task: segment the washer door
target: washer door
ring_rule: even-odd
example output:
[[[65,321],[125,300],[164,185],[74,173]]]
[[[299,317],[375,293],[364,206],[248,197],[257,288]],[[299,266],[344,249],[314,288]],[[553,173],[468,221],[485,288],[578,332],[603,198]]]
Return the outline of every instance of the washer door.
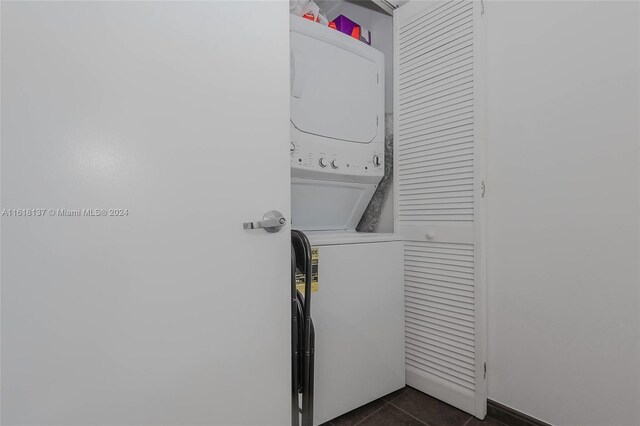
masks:
[[[378,75],[376,63],[342,47],[299,33],[291,31],[291,120],[294,126],[303,132],[325,137],[352,142],[369,143],[376,137],[378,129],[378,109],[379,104]],[[345,45],[349,44],[353,40],[345,39]]]
[[[305,231],[346,230],[354,232],[376,188],[376,184],[349,182],[328,181],[309,179],[292,178],[292,227]]]

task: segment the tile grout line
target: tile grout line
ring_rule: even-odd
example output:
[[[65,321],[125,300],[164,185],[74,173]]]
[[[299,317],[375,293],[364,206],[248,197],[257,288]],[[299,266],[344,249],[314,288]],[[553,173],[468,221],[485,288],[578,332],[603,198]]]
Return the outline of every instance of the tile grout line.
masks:
[[[370,417],[377,413],[379,411],[387,405],[389,404],[388,402],[383,400],[384,404],[379,408],[373,412],[356,423],[352,426],[356,426],[360,424]]]
[[[414,416],[408,412],[390,402],[388,404],[392,406],[406,414],[423,424],[427,426],[431,426],[429,424]]]
[[[467,426],[468,423],[472,420],[474,416],[470,416],[469,419],[461,426]]]

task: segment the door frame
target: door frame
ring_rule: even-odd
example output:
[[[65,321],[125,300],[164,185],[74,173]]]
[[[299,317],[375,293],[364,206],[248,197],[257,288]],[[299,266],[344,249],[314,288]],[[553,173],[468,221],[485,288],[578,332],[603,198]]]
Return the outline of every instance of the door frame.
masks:
[[[485,4],[482,0],[473,2],[474,8],[474,88],[475,92],[474,101],[474,179],[475,183],[474,200],[474,264],[476,311],[476,370],[483,372],[482,380],[476,381],[476,417],[483,419],[486,415],[487,409],[488,378],[487,353],[487,278],[486,201],[487,197],[486,164],[486,39]]]

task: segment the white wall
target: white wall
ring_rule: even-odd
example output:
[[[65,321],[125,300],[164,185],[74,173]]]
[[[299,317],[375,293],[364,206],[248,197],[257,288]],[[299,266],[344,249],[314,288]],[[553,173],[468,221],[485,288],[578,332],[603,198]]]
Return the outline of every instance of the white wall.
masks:
[[[640,127],[640,14],[638,2],[491,2],[487,4],[488,140],[488,342],[489,398],[556,425],[640,425]]]

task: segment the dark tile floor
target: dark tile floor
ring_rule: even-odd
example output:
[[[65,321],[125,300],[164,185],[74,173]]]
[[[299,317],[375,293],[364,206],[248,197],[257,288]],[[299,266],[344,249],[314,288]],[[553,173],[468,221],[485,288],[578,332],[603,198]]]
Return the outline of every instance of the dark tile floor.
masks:
[[[410,387],[405,387],[326,423],[322,426],[425,426],[505,426],[504,424],[487,416],[483,422],[462,411]]]

